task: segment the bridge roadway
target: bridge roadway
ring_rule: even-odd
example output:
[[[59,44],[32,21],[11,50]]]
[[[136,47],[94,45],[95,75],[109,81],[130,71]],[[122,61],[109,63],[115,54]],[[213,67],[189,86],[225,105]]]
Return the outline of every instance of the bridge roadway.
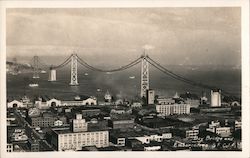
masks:
[[[34,128],[33,129],[31,125],[30,127],[30,124],[21,116],[21,112],[17,111],[17,108],[16,110],[15,108],[14,113],[18,121],[18,124],[21,126],[25,127],[26,131],[27,132],[31,132],[30,135],[27,136],[30,137],[40,142],[39,144],[43,146],[40,146],[40,148],[42,147],[44,149],[49,149],[46,151],[54,151],[54,150],[50,144],[45,140],[44,139]]]

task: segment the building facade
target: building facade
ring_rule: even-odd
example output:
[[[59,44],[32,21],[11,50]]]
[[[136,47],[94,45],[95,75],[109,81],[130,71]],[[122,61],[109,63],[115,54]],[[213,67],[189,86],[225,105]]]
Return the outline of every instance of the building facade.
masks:
[[[166,116],[176,114],[190,114],[190,105],[188,104],[169,104],[165,105],[156,105],[156,110],[159,114],[161,116]]]
[[[107,131],[97,131],[85,132],[81,132],[59,131],[54,131],[56,136],[54,137],[52,137],[52,144],[58,151],[75,150],[80,150],[83,148],[81,147],[90,146],[95,146],[98,148],[105,147],[109,146],[109,132]]]
[[[109,131],[107,130],[93,130],[89,131],[88,127],[88,123],[83,119],[81,114],[77,114],[75,119],[73,119],[72,124],[72,129],[70,130],[53,130],[53,132],[51,142],[52,146],[56,148],[59,151],[74,150],[74,151],[78,150],[82,150],[82,147],[91,146],[95,146],[98,148],[105,147],[109,146]]]
[[[186,133],[186,138],[191,139],[198,139],[199,130],[197,129],[190,129],[192,130],[187,130]]]
[[[109,122],[109,126],[113,128],[114,129],[122,129],[133,128],[134,126],[134,119],[127,119],[121,120],[117,120],[113,119],[115,120],[110,120]]]
[[[27,121],[29,122],[31,126],[36,127],[49,127],[57,125],[57,121],[59,120],[63,122],[64,125],[65,123],[66,125],[67,121],[66,117],[62,116],[58,117],[54,115],[46,114],[42,114],[44,115],[35,116],[27,117]]]

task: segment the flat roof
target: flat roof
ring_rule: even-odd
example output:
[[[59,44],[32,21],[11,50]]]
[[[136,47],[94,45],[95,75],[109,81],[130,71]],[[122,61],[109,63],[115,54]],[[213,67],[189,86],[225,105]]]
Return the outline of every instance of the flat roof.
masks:
[[[73,132],[73,131],[69,129],[66,129],[62,130],[52,130],[57,134],[63,134],[78,133],[85,133],[98,132],[102,132],[107,131],[108,133],[108,130],[103,129],[99,130],[95,129],[85,131]]]
[[[161,133],[154,131],[146,131],[144,130],[138,131],[132,130],[134,131],[114,131],[110,132],[110,135],[116,137],[126,137],[124,138],[134,137],[147,136],[154,135],[158,135]]]

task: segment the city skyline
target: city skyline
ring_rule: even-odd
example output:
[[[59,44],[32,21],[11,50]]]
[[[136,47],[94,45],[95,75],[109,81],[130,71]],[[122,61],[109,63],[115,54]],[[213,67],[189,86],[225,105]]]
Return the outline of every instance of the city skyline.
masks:
[[[118,8],[94,9],[95,8],[84,9],[7,9],[7,47],[7,58],[38,55],[53,57],[61,56],[63,58],[73,53],[74,51],[86,58],[91,62],[96,62],[96,64],[105,64],[111,57],[122,63],[126,63],[130,60],[141,55],[145,48],[148,55],[160,60],[163,63],[173,64],[194,65],[241,65],[241,54],[240,47],[241,43],[240,14],[240,8],[235,7],[231,8],[221,8],[135,8],[131,9],[123,8]]]

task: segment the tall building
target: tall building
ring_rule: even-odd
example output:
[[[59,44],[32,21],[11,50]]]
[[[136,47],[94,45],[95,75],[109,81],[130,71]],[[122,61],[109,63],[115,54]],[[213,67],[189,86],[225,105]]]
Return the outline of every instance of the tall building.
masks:
[[[73,118],[72,127],[73,132],[78,132],[87,131],[87,125],[88,125],[85,120],[86,119],[82,119],[82,114],[76,114],[76,118],[74,120]]]
[[[150,105],[154,104],[155,98],[155,91],[151,89],[147,90],[147,104]]]
[[[211,90],[211,105],[210,103],[211,107],[220,107],[221,105],[221,90],[217,89],[213,90]]]

